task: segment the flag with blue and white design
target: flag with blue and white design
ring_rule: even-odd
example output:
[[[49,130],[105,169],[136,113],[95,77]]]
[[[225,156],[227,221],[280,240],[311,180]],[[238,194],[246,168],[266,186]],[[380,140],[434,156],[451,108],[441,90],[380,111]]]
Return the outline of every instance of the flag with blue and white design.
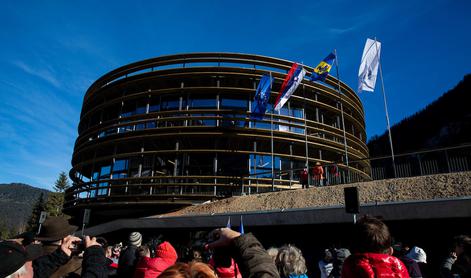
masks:
[[[358,88],[358,92],[365,91],[373,92],[374,90],[378,71],[380,64],[381,43],[379,41],[370,39],[368,37],[364,48],[360,66],[358,75],[359,83]]]
[[[266,74],[262,76],[258,85],[252,105],[251,119],[261,119],[264,117],[269,99],[271,91],[271,86],[273,79],[270,75]]]

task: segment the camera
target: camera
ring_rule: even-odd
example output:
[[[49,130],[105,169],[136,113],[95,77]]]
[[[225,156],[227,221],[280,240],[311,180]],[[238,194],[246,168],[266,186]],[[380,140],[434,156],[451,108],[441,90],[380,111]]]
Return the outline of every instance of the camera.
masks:
[[[232,258],[230,252],[231,251],[227,248],[218,248],[213,251],[213,257],[215,265],[219,267],[223,267],[226,268],[231,267],[232,263]]]
[[[78,254],[85,250],[85,243],[84,236],[79,236],[80,240],[81,241],[74,241],[71,250],[73,255],[74,254]]]
[[[151,238],[147,245],[149,249],[150,255],[151,258],[155,258],[157,256],[156,251],[157,247],[164,241],[163,239],[163,235],[159,235],[159,236]]]

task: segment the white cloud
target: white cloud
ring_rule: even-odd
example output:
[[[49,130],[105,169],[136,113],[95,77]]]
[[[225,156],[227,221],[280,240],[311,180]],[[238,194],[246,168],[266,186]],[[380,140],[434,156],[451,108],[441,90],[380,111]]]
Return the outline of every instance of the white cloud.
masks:
[[[25,72],[34,76],[38,77],[52,85],[57,88],[61,88],[61,83],[59,82],[55,76],[54,72],[51,71],[51,67],[45,68],[44,67],[40,68],[34,68],[29,65],[28,65],[21,61],[15,61],[11,63]]]

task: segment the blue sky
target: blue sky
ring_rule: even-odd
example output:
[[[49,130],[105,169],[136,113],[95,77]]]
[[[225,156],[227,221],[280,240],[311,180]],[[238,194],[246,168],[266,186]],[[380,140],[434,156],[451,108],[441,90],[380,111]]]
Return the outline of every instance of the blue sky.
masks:
[[[471,39],[469,35],[471,0],[351,1],[329,0],[324,1],[282,1],[3,1],[0,13],[0,150],[0,183],[23,182],[50,190],[60,171],[68,171],[84,93],[94,80],[116,67],[139,60],[173,53],[213,51],[251,53],[277,57],[300,62],[314,66],[335,47],[339,53],[340,77],[355,89],[357,85],[356,77],[363,47],[367,37],[376,37],[383,43],[382,62],[391,121],[395,123],[421,109],[459,82],[471,69]],[[376,92],[361,94],[365,110],[368,137],[384,132],[386,125],[380,88],[377,83]]]

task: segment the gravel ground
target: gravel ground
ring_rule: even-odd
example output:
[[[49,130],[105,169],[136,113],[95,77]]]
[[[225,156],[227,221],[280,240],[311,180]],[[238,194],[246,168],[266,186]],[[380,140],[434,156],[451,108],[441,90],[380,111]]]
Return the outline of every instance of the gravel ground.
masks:
[[[313,188],[243,196],[233,197],[206,204],[191,206],[178,211],[167,214],[165,216],[172,216],[206,214],[236,212],[244,212],[265,210],[332,206],[343,205],[344,201],[343,187],[358,186],[361,204],[381,202],[423,200],[442,199],[471,196],[471,172],[455,173],[425,176],[384,180],[336,186],[319,187]]]

